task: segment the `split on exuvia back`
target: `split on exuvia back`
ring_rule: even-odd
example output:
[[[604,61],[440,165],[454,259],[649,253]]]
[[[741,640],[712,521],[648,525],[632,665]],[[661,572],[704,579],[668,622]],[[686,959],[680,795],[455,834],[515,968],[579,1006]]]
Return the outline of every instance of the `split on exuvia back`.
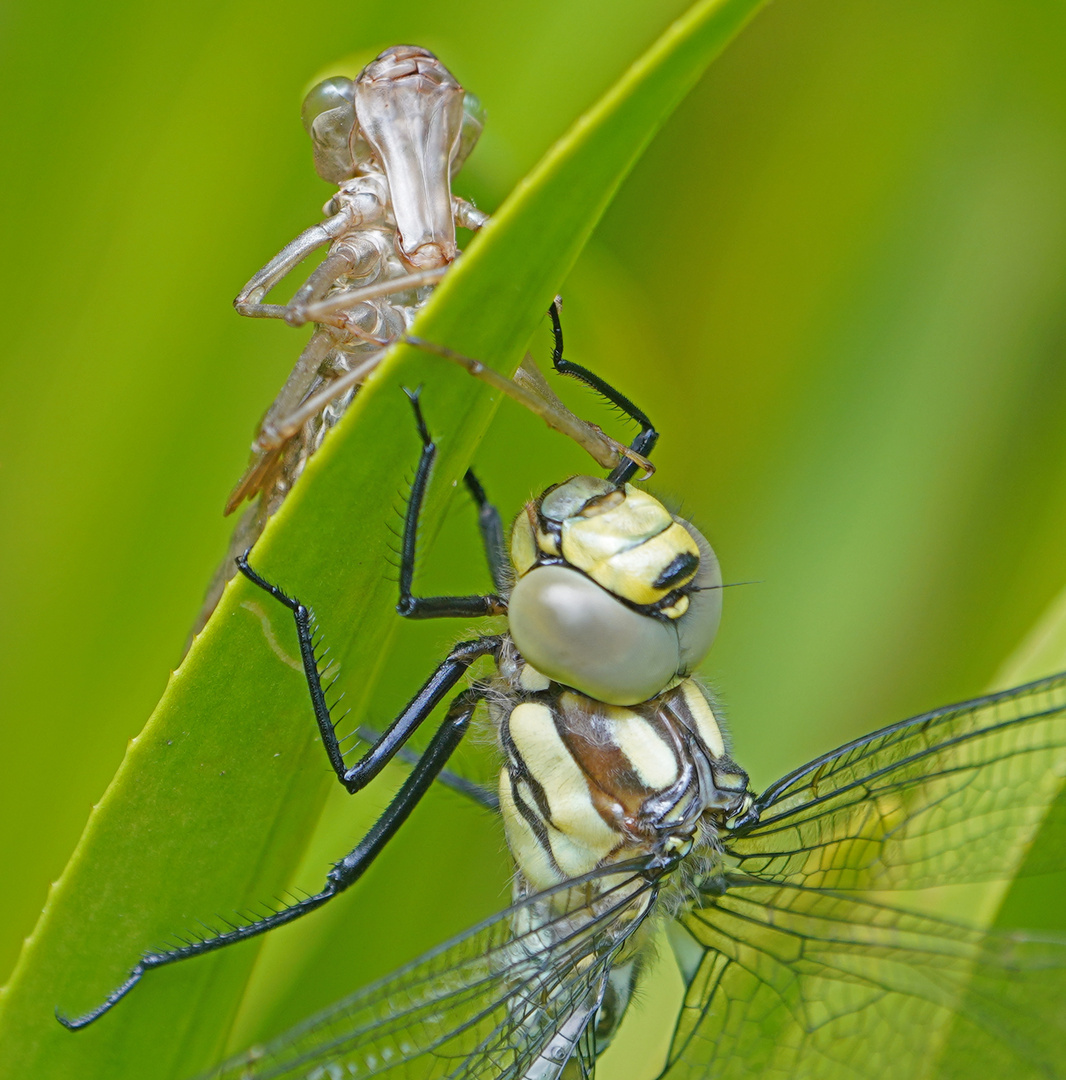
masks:
[[[347,791],[358,791],[394,756],[415,762],[399,793],[363,840],[332,868],[321,891],[254,923],[143,958],[102,1004],[67,1026],[83,1027],[110,1009],[150,970],[246,939],[311,912],[360,878],[438,777],[484,702],[502,753],[498,804],[517,869],[513,907],[278,1039],[220,1068],[224,1077],[483,1077],[536,1080],[589,1074],[622,1019],[654,931],[666,921],[687,989],[663,1076],[907,1077],[965,1073],[975,1062],[985,1075],[1054,1076],[1066,1073],[1066,942],[1048,936],[988,933],[922,903],[926,890],[953,883],[1006,880],[1019,872],[1063,868],[1066,843],[1046,848],[1042,864],[1026,858],[1033,836],[1066,776],[1066,675],[945,708],[868,735],[795,770],[756,796],[729,751],[714,704],[692,676],[718,628],[721,591],[717,561],[702,534],[634,484],[635,462],[624,458],[606,479],[574,476],[529,502],[516,519],[507,551],[500,517],[469,473],[495,593],[421,598],[413,592],[418,518],[436,455],[432,404],[410,395],[422,447],[404,523],[398,612],[411,618],[507,616],[507,628],[457,645],[358,762],[346,764],[321,687],[308,609],[242,559],[240,570],[293,614],[313,710],[331,766]],[[496,674],[459,690],[420,757],[403,746],[483,656],[495,660]],[[589,372],[575,369],[642,423],[634,451],[649,454],[658,436],[644,414]],[[935,1059],[953,1025],[967,1036],[949,1063]]]

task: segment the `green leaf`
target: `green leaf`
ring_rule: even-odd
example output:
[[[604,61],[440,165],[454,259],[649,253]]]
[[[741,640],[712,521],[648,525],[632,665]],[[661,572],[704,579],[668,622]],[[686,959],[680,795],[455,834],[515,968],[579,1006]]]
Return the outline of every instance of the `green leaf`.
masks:
[[[291,882],[332,782],[315,737],[288,615],[242,580],[232,582],[206,630],[198,637],[99,805],[25,949],[3,1001],[0,1037],[11,1076],[92,1077],[184,1077],[216,1059],[222,1050],[259,947],[249,944],[150,975],[116,1011],[82,1033],[68,1034],[51,1017],[54,1006],[74,1015],[94,1005],[121,979],[140,953],[213,913],[275,895]],[[395,351],[320,453],[255,549],[256,568],[317,607],[343,670],[355,721],[381,671],[394,627],[394,583],[383,572],[383,555],[396,499],[418,454],[403,386],[424,385],[424,409],[442,450],[428,507],[425,538],[432,537],[454,482],[462,475],[497,403],[484,387],[443,362],[408,348]],[[761,0],[716,0],[697,4],[642,57],[525,180],[442,286],[419,321],[418,334],[512,372],[549,303],[617,188],[653,135],[711,61],[761,5]]]
[[[1028,633],[994,678],[991,689],[995,690],[1007,688],[1054,674],[1066,668],[1066,589],[1055,600]]]

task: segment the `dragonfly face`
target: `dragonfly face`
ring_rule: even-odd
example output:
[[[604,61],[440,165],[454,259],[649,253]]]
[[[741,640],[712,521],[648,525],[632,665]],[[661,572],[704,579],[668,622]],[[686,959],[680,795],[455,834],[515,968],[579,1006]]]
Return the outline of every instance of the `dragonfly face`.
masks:
[[[619,485],[580,475],[548,490],[519,516],[512,531],[511,556],[517,579],[509,600],[509,629],[523,655],[543,674],[611,705],[631,705],[652,698],[676,678],[689,675],[708,653],[720,620],[722,579],[717,559],[705,538],[690,524],[670,514],[660,502],[631,484]]]

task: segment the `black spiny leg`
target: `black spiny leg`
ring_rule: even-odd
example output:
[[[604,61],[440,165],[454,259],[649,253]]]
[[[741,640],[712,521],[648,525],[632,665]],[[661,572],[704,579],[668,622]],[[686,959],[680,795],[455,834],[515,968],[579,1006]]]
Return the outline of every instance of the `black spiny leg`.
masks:
[[[373,779],[461,678],[474,661],[497,650],[503,640],[498,636],[488,636],[456,645],[403,710],[363,757],[350,767],[345,763],[321,682],[314,651],[310,611],[303,604],[263,578],[247,563],[247,554],[236,559],[241,573],[293,612],[305,675],[321,738],[331,765],[342,785],[351,793],[359,791]]]
[[[477,703],[486,695],[485,687],[476,684],[455,697],[443,721],[391,803],[360,843],[330,870],[322,890],[260,919],[179,947],[145,954],[127,977],[97,1008],[72,1019],[56,1012],[57,1019],[72,1031],[83,1028],[102,1016],[133,989],[147,971],[222,948],[259,935],[313,911],[355,883],[384,848],[440,774],[468,728]],[[236,560],[241,574],[293,612],[305,676],[322,742],[338,779],[350,793],[359,790],[372,780],[390,759],[400,753],[409,737],[451,690],[477,658],[499,651],[504,638],[490,635],[455,647],[393,722],[354,766],[347,767],[340,749],[315,658],[310,612],[304,604],[258,574],[247,562],[247,553]],[[413,575],[417,521],[436,450],[422,417],[417,394],[409,394],[424,444],[406,516],[401,574],[401,614],[417,617],[490,615],[506,613],[506,604],[499,596],[416,598],[409,593]],[[502,530],[496,510],[489,504],[473,476],[468,481],[479,504],[482,534],[495,579],[502,564]]]
[[[629,399],[589,369],[563,358],[563,336],[559,311],[559,298],[555,299],[549,309],[553,332],[554,343],[552,360],[555,370],[561,374],[571,376],[586,384],[640,425],[641,431],[630,445],[630,449],[644,456],[648,456],[656,445],[659,435],[648,416]],[[611,473],[608,478],[613,483],[625,483],[637,472],[638,464],[629,459],[624,459]]]
[[[482,687],[474,686],[459,694],[453,701],[443,722],[419,761],[385,811],[358,845],[331,869],[322,890],[267,917],[210,938],[170,950],[145,954],[123,983],[110,994],[100,1006],[77,1018],[66,1017],[57,1012],[57,1019],[69,1029],[76,1030],[87,1026],[107,1012],[136,985],[147,971],[222,948],[253,937],[290,922],[321,906],[357,881],[397,831],[432,784],[468,728],[474,709],[485,693]]]
[[[471,469],[464,476],[464,481],[478,508],[479,529],[492,580],[499,591],[503,592],[509,584],[509,563],[501,518],[498,510],[488,499],[483,488]],[[496,792],[447,769],[442,769],[437,778],[438,782],[464,796],[485,809],[495,812],[499,810],[499,799]],[[363,741],[376,745],[382,737],[380,732],[362,724],[356,732]],[[396,751],[396,758],[409,765],[416,765],[420,758],[419,753],[405,746]]]
[[[417,619],[447,617],[482,617],[506,614],[506,601],[497,594],[462,596],[416,597],[411,593],[416,557],[418,520],[437,450],[424,419],[419,402],[420,391],[406,391],[411,402],[423,447],[413,482],[406,512],[402,544],[400,574],[400,596],[396,610],[401,616]],[[478,483],[474,480],[476,487],[471,489],[479,503],[482,534],[495,582],[503,567],[492,563],[502,564],[502,531],[495,508],[488,504]],[[499,542],[490,534],[493,527],[499,532]],[[497,520],[494,527],[490,519],[494,515]],[[468,472],[468,487],[472,477]]]
[[[482,809],[497,813],[500,808],[498,793],[492,788],[483,786],[445,767],[437,776],[436,782],[442,786],[450,789],[468,799]],[[405,746],[396,751],[395,759],[411,766],[417,765],[421,757],[418,752]],[[355,732],[362,741],[373,744],[381,738],[381,732],[367,725],[360,725]]]
[[[499,591],[503,592],[509,584],[509,563],[501,518],[498,510],[488,499],[483,488],[471,469],[464,476],[464,481],[478,508],[479,528],[492,580]],[[484,808],[494,812],[499,810],[499,799],[496,792],[447,769],[442,769],[436,780]],[[356,732],[363,741],[376,745],[382,737],[380,732],[366,725],[360,725]],[[405,746],[396,750],[396,758],[409,765],[416,765],[420,758],[419,753]]]
[[[498,591],[505,592],[510,582],[510,565],[501,516],[495,505],[488,501],[485,491],[472,470],[467,470],[463,480],[478,507],[478,521],[484,550],[493,582]]]

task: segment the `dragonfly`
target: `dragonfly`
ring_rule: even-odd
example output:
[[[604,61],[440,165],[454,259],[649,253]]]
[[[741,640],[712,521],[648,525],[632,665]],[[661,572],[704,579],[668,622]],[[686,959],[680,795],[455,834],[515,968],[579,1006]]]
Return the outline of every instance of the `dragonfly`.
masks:
[[[527,898],[390,975],[326,1009],[272,1042],[255,1047],[210,1073],[211,1078],[474,1077],[591,1077],[631,990],[612,983],[626,936],[633,941],[634,897],[648,906],[644,920],[668,921],[668,938],[684,977],[685,993],[659,1080],[965,1076],[1058,1077],[1066,1074],[1063,1044],[1066,943],[1049,935],[989,932],[905,905],[908,899],[947,883],[995,880],[1015,873],[1062,756],[1066,675],[1061,675],[938,709],[872,733],[803,765],[767,788],[720,836],[718,858],[667,902],[662,881],[643,864],[610,869],[628,874],[602,891],[598,905],[544,918],[557,896],[588,885],[585,878]],[[937,1058],[938,1040],[927,1035],[955,1026],[952,1059]],[[1029,872],[1062,869],[1061,847]]]
[[[516,869],[512,907],[269,1043],[219,1067],[217,1078],[464,1077],[548,1080],[590,1077],[625,1015],[658,934],[666,932],[687,986],[662,1077],[906,1077],[984,1073],[1038,1076],[1066,1075],[1066,941],[1047,935],[987,931],[934,903],[940,886],[1010,879],[1022,864],[1035,873],[1063,868],[1063,844],[1031,846],[1066,777],[1066,674],[927,713],[865,736],[809,762],[757,793],[732,753],[716,702],[692,675],[711,647],[720,619],[723,581],[713,550],[699,531],[637,485],[635,461],[621,461],[607,477],[573,476],[526,503],[505,546],[501,518],[472,473],[467,474],[495,592],[481,595],[420,597],[413,592],[419,516],[438,448],[414,391],[413,418],[422,445],[403,526],[398,612],[407,618],[507,617],[506,629],[457,644],[384,732],[362,730],[372,746],[348,766],[326,698],[310,610],[242,559],[239,571],[292,614],[315,719],[332,768],[347,791],[359,791],[396,756],[414,764],[395,798],[362,841],[330,871],[323,889],[259,919],[165,951],[147,953],[103,1003],[79,1018],[60,1017],[72,1029],[94,1023],[158,968],[242,941],[309,914],[358,881],[436,781],[449,782],[448,760],[481,709],[496,733],[501,761],[498,794],[465,790],[500,813]],[[406,743],[483,658],[493,660],[496,674],[474,678],[452,698],[424,752],[412,755]],[[957,1025],[964,1049],[947,1060],[936,1055],[948,1046],[924,1036]],[[650,455],[659,434],[642,413],[634,450]],[[602,382],[603,393],[625,412],[629,401]]]

